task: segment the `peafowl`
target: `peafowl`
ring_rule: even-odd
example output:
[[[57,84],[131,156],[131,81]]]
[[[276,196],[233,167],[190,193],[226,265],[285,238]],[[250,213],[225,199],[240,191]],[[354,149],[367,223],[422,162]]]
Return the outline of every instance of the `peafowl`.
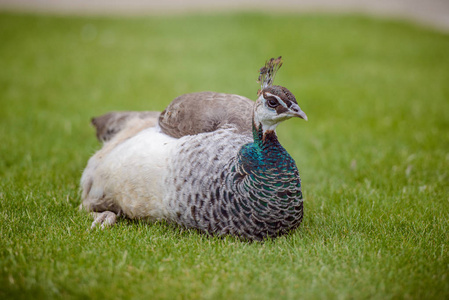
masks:
[[[99,226],[103,227],[115,224],[117,216],[153,221],[163,219],[188,228],[194,228],[212,235],[234,235],[246,240],[260,240],[277,237],[299,227],[303,217],[303,199],[299,174],[295,162],[278,141],[275,130],[279,123],[295,116],[307,120],[306,114],[300,109],[294,96],[287,88],[273,84],[273,80],[282,63],[280,58],[268,60],[260,70],[259,79],[261,86],[256,103],[242,96],[210,92],[193,93],[179,96],[162,112],[114,112],[92,119],[98,139],[104,142],[103,147],[90,158],[81,178],[82,200],[81,208],[92,213],[94,220],[91,227]]]

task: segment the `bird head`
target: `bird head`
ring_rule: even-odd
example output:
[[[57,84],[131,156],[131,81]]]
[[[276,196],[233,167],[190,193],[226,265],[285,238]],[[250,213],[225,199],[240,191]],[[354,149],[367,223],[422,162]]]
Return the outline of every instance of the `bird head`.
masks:
[[[293,117],[298,117],[307,121],[307,116],[300,108],[295,97],[287,88],[276,85],[272,85],[275,76],[277,72],[282,65],[282,57],[269,59],[260,70],[258,81],[261,83],[261,90],[257,91],[259,96],[256,102],[254,110],[254,123],[257,128],[261,124],[264,132],[268,130],[274,130],[279,123]]]
[[[261,124],[264,131],[269,130],[274,130],[279,123],[293,117],[298,117],[307,121],[307,116],[301,109],[298,104],[294,95],[285,87],[275,85],[266,87],[259,93],[259,97],[256,102],[254,112],[254,123],[257,125]]]

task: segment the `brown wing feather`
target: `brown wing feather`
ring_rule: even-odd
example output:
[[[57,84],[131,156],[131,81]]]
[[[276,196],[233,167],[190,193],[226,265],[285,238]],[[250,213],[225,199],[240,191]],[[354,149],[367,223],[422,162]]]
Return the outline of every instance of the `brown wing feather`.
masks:
[[[211,92],[201,92],[182,95],[174,99],[166,109],[159,115],[159,125],[164,133],[177,138],[187,135],[192,135],[204,132],[209,132],[214,131],[227,124],[231,124],[235,125],[239,133],[251,134],[252,125],[251,122],[254,102],[245,97],[237,95]]]
[[[133,132],[137,133],[139,131],[146,128],[151,127],[156,125],[160,112],[149,111],[141,112],[127,111],[125,112],[111,112],[98,117],[93,118],[91,122],[96,129],[96,135],[98,140],[102,142],[106,142],[110,140],[119,132],[128,127],[134,127]]]

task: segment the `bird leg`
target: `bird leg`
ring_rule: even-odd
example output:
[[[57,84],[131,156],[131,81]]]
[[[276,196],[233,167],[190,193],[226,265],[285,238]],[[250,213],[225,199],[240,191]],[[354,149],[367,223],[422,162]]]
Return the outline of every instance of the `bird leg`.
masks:
[[[116,222],[117,216],[118,215],[113,212],[109,211],[106,211],[102,212],[93,212],[89,214],[94,218],[94,220],[91,226],[91,229],[93,229],[98,225],[100,225],[100,228],[103,229],[106,227],[113,226]]]

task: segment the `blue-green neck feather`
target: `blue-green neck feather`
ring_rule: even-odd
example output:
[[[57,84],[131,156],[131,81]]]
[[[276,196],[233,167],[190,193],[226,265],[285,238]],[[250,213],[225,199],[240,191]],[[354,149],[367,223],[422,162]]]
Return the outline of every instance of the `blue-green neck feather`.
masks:
[[[250,173],[252,168],[259,170],[268,171],[272,173],[288,174],[290,175],[293,173],[298,174],[295,162],[286,150],[280,144],[274,131],[263,131],[261,124],[258,126],[253,125],[253,134],[254,142],[244,145],[240,151],[239,159],[239,163],[243,165],[245,170]]]
[[[253,129],[254,142],[246,144],[242,147],[232,165],[227,177],[229,181],[226,185],[232,187],[232,192],[225,195],[231,204],[229,214],[232,220],[247,225],[250,232],[259,239],[269,236],[273,237],[286,232],[297,227],[301,222],[303,214],[303,207],[300,177],[294,160],[280,144],[274,131],[263,132],[261,124]]]
[[[282,146],[279,142],[274,131],[268,131],[264,132],[260,123],[258,126],[253,125],[253,132],[254,142],[244,145],[239,152],[236,168],[237,174],[245,176],[248,175],[251,179],[251,187],[257,189],[275,189],[280,192],[289,190],[292,194],[293,198],[302,199],[301,185],[298,171],[294,160]],[[238,180],[241,176],[234,177]]]

